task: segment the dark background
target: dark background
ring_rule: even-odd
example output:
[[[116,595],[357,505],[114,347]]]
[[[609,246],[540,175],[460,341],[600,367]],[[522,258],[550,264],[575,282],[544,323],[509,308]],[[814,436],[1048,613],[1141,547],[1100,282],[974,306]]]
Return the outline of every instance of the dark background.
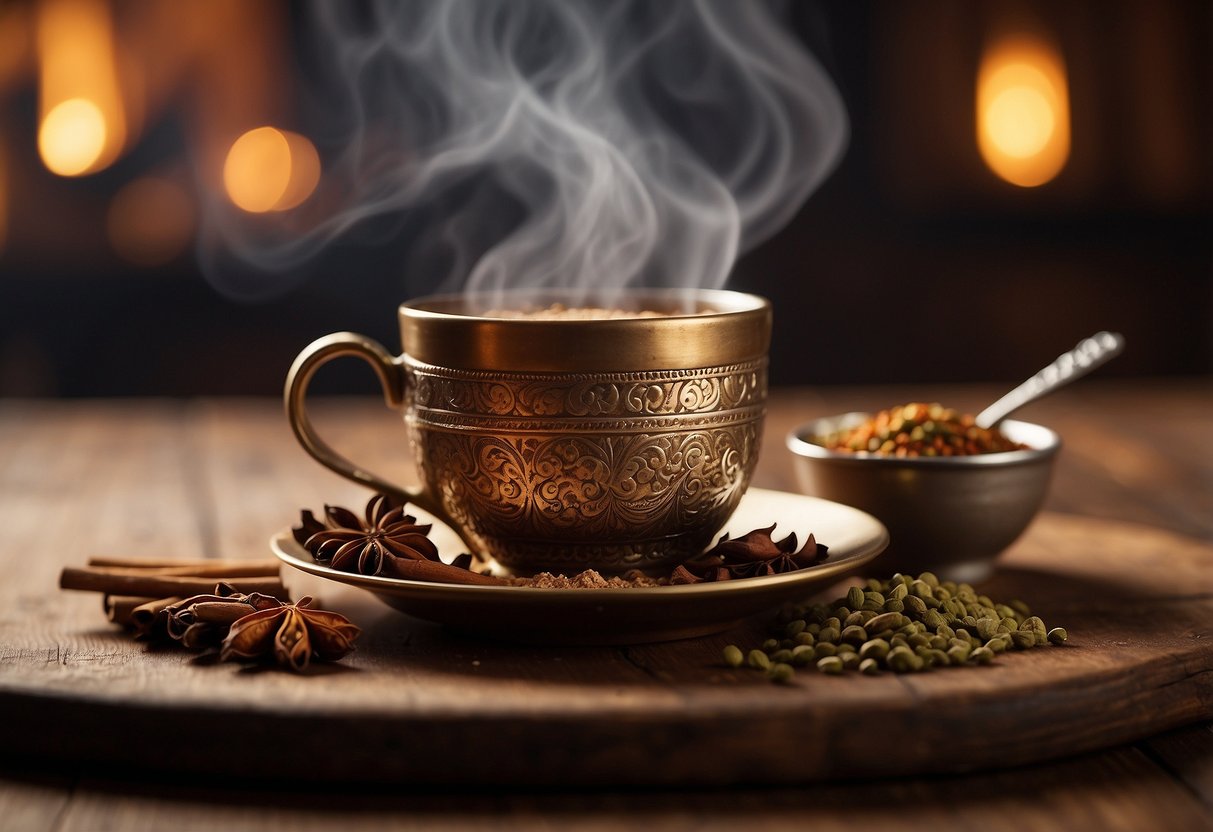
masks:
[[[841,165],[786,229],[739,261],[728,286],[769,296],[776,309],[771,381],[776,384],[1016,381],[1100,328],[1123,332],[1130,348],[1102,372],[1108,376],[1205,375],[1213,371],[1213,155],[1211,38],[1213,5],[1204,0],[1020,3],[931,2],[792,3],[787,18],[833,75],[851,115],[851,140]],[[105,172],[77,180],[59,180],[41,168],[30,138],[36,130],[34,89],[11,89],[0,100],[11,177],[44,202],[60,199],[57,227],[21,218],[22,205],[9,207],[12,228],[0,256],[0,396],[278,394],[291,358],[311,339],[341,328],[361,331],[398,348],[394,306],[403,299],[391,241],[340,243],[315,262],[299,286],[269,301],[241,302],[222,297],[203,278],[192,251],[152,270],[119,262],[96,233],[103,200],[132,175],[180,150],[182,127],[169,115],[154,124],[133,151]],[[1057,37],[1069,71],[1073,140],[1070,161],[1056,180],[1027,190],[1002,182],[983,165],[973,138],[973,84],[985,33],[1008,8],[1031,15]],[[315,389],[330,392],[374,392],[364,367],[325,370]],[[289,32],[299,10],[285,5],[281,19]],[[306,58],[295,51],[295,69],[306,75]]]

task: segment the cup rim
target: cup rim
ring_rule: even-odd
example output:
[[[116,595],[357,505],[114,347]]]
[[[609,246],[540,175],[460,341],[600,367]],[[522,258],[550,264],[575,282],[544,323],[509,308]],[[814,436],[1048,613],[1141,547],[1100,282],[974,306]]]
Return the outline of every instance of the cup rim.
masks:
[[[677,319],[702,319],[734,316],[740,313],[760,311],[769,307],[769,301],[760,295],[725,289],[666,288],[638,288],[598,292],[579,289],[541,288],[437,294],[422,296],[402,302],[399,306],[400,315],[422,319],[453,319],[463,321],[479,321],[524,326],[549,325],[558,326],[615,325],[632,322]],[[646,302],[654,304],[673,304],[658,318],[647,317],[581,318],[533,318],[492,315],[460,310],[458,307],[491,308],[518,301],[547,305],[560,302],[568,306],[618,307],[621,301],[640,307]],[[692,303],[705,308],[676,312],[678,306],[685,306]]]
[[[853,411],[808,421],[791,430],[786,439],[786,446],[794,454],[803,458],[829,461],[843,464],[913,468],[970,468],[974,469],[1032,463],[1052,459],[1060,449],[1062,442],[1059,434],[1046,426],[1018,420],[1006,419],[999,424],[1000,430],[1012,440],[1029,445],[1028,449],[983,454],[943,457],[897,457],[865,452],[845,452],[828,449],[813,440],[836,430],[854,426],[871,417],[871,412]]]
[[[699,370],[765,363],[769,347],[772,315],[769,301],[761,296],[729,290],[681,289],[637,289],[598,295],[550,289],[426,296],[402,303],[398,311],[403,349],[410,361],[453,369],[532,373],[595,373]],[[483,308],[523,299],[532,303],[574,302],[577,306],[591,303],[609,308],[624,302],[632,309],[661,306],[657,311],[672,312],[655,317],[640,317],[556,319],[489,316],[482,313]]]

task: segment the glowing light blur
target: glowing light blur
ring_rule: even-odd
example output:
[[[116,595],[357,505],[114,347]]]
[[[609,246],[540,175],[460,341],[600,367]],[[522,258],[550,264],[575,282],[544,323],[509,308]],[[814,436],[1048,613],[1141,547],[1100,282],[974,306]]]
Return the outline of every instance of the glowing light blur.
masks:
[[[107,213],[107,234],[114,251],[125,260],[140,266],[155,266],[167,263],[182,253],[189,243],[195,227],[195,213],[191,197],[181,185],[174,180],[158,177],[144,177],[128,183],[114,195]]]
[[[51,109],[43,119],[38,134],[38,149],[43,162],[50,171],[62,176],[76,176],[90,171],[105,150],[107,134],[106,120],[100,109],[91,101],[76,97],[63,102]]]
[[[237,207],[251,213],[289,210],[304,202],[316,188],[320,174],[319,157],[313,144],[303,136],[267,126],[250,130],[239,137],[230,148],[224,164],[223,181],[228,196]]]
[[[30,34],[32,28],[29,22],[30,10],[25,4],[11,3],[0,3],[0,92],[4,92],[19,82],[24,82],[32,41]]]
[[[290,150],[291,174],[286,188],[273,209],[283,211],[296,207],[304,202],[312,194],[319,182],[321,170],[319,155],[314,145],[304,136],[291,132],[283,132]]]
[[[37,35],[40,110],[39,149],[43,161],[52,172],[66,176],[81,175],[103,169],[116,159],[126,141],[126,122],[117,75],[112,24],[108,5],[100,0],[46,0],[38,6]]]
[[[1052,180],[1064,167],[1070,153],[1070,119],[1067,80],[1062,58],[1051,46],[1041,41],[1020,38],[1003,41],[989,48],[983,57],[977,80],[977,143],[983,159],[993,172],[1010,183],[1024,187],[1035,187]]]

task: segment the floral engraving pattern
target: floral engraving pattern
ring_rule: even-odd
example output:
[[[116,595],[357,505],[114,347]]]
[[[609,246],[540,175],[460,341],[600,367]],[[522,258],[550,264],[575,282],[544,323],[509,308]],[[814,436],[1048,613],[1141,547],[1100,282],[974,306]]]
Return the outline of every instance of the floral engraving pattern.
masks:
[[[458,378],[458,373],[411,367],[408,425],[423,479],[468,537],[504,565],[520,571],[542,569],[578,570],[589,564],[619,571],[634,567],[655,569],[677,562],[702,549],[735,508],[752,474],[760,441],[765,391],[764,363],[707,370],[587,377]]]
[[[501,548],[533,541],[558,540],[566,561],[573,562],[578,548],[624,544],[616,558],[621,568],[638,565],[638,561],[668,559],[670,535],[696,530],[687,553],[703,544],[733,511],[753,468],[760,433],[757,422],[706,431],[597,437],[557,435],[488,436],[428,430],[420,426],[424,476],[457,522],[507,566],[514,559]],[[649,542],[649,551],[631,544]]]
[[[712,412],[761,404],[765,399],[765,358],[742,364],[698,370],[548,376],[522,373],[510,374],[451,370],[407,361],[416,407],[459,413],[528,417],[545,416],[599,416],[603,417]]]

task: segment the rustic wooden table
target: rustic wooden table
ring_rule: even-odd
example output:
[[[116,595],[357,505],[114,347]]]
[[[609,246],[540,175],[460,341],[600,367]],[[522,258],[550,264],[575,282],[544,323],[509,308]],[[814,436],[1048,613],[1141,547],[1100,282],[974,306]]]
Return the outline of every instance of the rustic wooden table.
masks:
[[[372,711],[375,687],[398,684],[422,711],[440,697],[494,706],[475,672],[444,673],[444,664],[495,663],[493,696],[532,697],[537,719],[567,691],[602,683],[602,701],[624,709],[647,697],[660,708],[741,707],[752,696],[760,709],[807,709],[840,694],[809,679],[790,690],[731,680],[703,660],[692,641],[641,654],[601,647],[587,653],[508,648],[455,639],[375,605],[349,601],[369,637],[344,672],[306,678],[191,664],[174,653],[151,651],[107,627],[94,597],[55,590],[59,568],[98,553],[263,556],[267,538],[305,506],[361,503],[361,492],[321,469],[296,448],[275,401],[0,402],[0,562],[7,580],[0,582],[0,752],[6,752],[0,783],[0,826],[6,829],[116,829],[605,828],[653,825],[665,828],[902,827],[980,829],[1192,829],[1213,827],[1213,723],[1199,722],[1135,742],[1060,759],[962,774],[835,780],[793,786],[704,788],[699,773],[666,772],[662,788],[485,787],[431,776],[428,784],[374,784],[373,762],[352,754],[344,777],[303,784],[273,774],[305,769],[297,755],[315,753],[307,719],[298,720],[299,743],[259,744],[258,714],[282,731],[272,715],[357,685]],[[1185,637],[1142,673],[1151,679],[1188,657],[1163,683],[1174,694],[1163,700],[1172,725],[1213,711],[1213,670],[1192,660],[1192,644],[1211,637],[1207,575],[1213,573],[1213,389],[1206,380],[1142,382],[1087,381],[1025,410],[1022,418],[1049,424],[1066,439],[1047,510],[1013,558],[1042,540],[1138,538],[1183,555],[1187,578],[1154,600],[1178,605],[1194,625],[1158,624],[1159,638]],[[782,437],[802,419],[928,396],[973,411],[999,391],[979,387],[899,388],[774,390],[757,486],[793,491],[792,467]],[[384,474],[401,474],[408,466],[397,420],[370,400],[322,402],[316,420],[353,458],[380,458]],[[175,747],[150,735],[129,738],[142,765],[131,768],[121,738],[125,725],[156,726],[155,712],[175,703],[204,709],[222,699],[231,709],[231,734],[204,747]],[[956,748],[980,748],[983,726],[919,716],[920,726],[949,754],[939,731],[956,731]],[[215,775],[217,746],[261,778]],[[445,758],[441,748],[399,748],[420,772],[427,757]],[[328,772],[344,770],[339,740],[319,767]],[[874,739],[873,758],[895,758],[906,750]],[[511,766],[509,748],[485,747],[475,753]],[[767,770],[761,747],[747,747],[755,772]],[[1161,567],[1142,579],[1165,589],[1168,577]],[[1128,720],[1120,703],[1109,703],[1109,721]],[[816,778],[829,763],[807,748]],[[1132,645],[1150,644],[1149,615]],[[906,697],[936,695],[910,685]],[[48,737],[44,748],[29,745],[41,731]],[[698,674],[696,694],[680,681]],[[1036,658],[1027,653],[1016,667],[1027,670]],[[1072,633],[1083,633],[1083,621],[1067,620]],[[667,673],[659,661],[686,662]],[[1116,649],[1107,641],[1090,656]],[[576,741],[577,723],[564,727]]]

